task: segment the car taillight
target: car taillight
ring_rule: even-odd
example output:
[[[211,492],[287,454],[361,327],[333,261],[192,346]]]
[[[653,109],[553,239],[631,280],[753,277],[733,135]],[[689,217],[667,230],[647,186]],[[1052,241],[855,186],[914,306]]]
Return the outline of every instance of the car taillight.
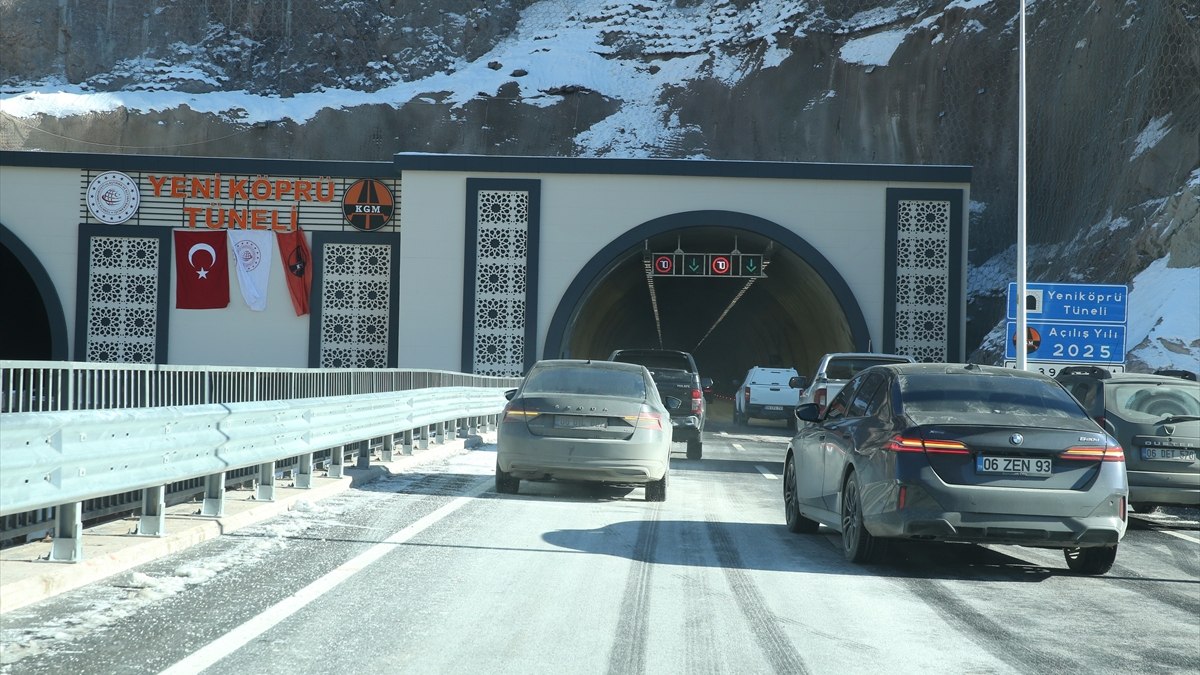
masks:
[[[656,412],[643,410],[636,416],[626,416],[625,420],[631,423],[636,429],[663,430],[662,415]]]
[[[522,407],[515,407],[511,403],[504,410],[501,423],[521,422],[525,422],[537,416],[540,412],[532,410],[527,410]]]
[[[884,450],[901,453],[908,452],[924,452],[930,454],[958,454],[963,455],[971,453],[966,445],[959,441],[939,440],[923,440],[919,438],[908,437],[901,435],[895,435],[883,446]]]
[[[743,397],[745,405],[748,406],[750,400],[751,392],[749,387],[745,387],[743,391]]]
[[[907,486],[901,485],[898,490],[897,507],[898,510],[904,509],[906,505],[907,499]]]
[[[703,398],[703,392],[699,389],[692,389],[691,398],[691,412],[695,414],[700,415]]]
[[[1106,446],[1077,446],[1066,449],[1059,455],[1060,459],[1088,461],[1125,462],[1123,447],[1111,440]]]

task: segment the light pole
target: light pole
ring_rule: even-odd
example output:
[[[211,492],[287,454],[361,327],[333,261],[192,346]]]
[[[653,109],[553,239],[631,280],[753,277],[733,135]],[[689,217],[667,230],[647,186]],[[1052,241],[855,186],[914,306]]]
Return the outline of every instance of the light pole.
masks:
[[[1027,370],[1027,357],[1026,274],[1026,106],[1025,57],[1025,10],[1026,0],[1020,0],[1019,31],[1019,71],[1018,158],[1016,276],[1016,323],[1014,336],[1015,346],[1015,367],[1019,370]]]

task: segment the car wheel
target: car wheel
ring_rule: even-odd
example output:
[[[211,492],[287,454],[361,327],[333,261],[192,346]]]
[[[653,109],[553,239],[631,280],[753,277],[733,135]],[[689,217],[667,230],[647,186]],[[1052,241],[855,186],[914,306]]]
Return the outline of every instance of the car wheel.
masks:
[[[687,442],[687,448],[686,455],[689,460],[699,460],[702,456],[702,443],[700,439],[689,439]]]
[[[1093,575],[1101,575],[1106,573],[1113,567],[1118,547],[1115,545],[1109,546],[1064,549],[1064,556],[1070,570],[1078,574]]]
[[[785,511],[785,519],[788,530],[793,533],[813,534],[818,532],[820,524],[800,514],[795,487],[795,465],[793,457],[789,455],[786,461],[783,480],[783,492]]]
[[[648,483],[645,489],[645,498],[647,502],[665,502],[669,471],[659,480]]]
[[[1158,510],[1158,505],[1149,503],[1142,503],[1130,503],[1129,505],[1136,513],[1143,514],[1149,514]]]
[[[514,477],[509,473],[503,471],[497,462],[495,473],[495,491],[502,494],[518,494],[520,479]]]
[[[732,425],[737,426],[741,424],[740,415],[735,408],[732,415]]]
[[[868,532],[864,527],[860,489],[856,475],[851,473],[843,489],[841,518],[843,549],[845,557],[852,562],[859,563],[877,562],[882,554],[882,542]]]

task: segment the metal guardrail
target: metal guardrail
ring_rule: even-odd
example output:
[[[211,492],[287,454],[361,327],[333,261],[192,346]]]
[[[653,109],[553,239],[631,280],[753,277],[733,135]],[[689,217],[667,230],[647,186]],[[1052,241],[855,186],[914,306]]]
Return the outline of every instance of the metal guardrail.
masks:
[[[474,375],[450,371],[414,369],[307,369],[116,364],[46,361],[24,361],[0,360],[0,413],[133,408],[276,400],[377,393],[443,386],[515,387],[520,379]]]
[[[440,387],[387,393],[277,401],[132,409],[5,414],[0,439],[0,516],[56,508],[53,560],[81,560],[82,502],[139,490],[143,492],[139,533],[161,535],[165,527],[164,506],[166,485],[201,477],[205,479],[203,515],[222,515],[227,471],[257,466],[258,500],[273,500],[277,464],[291,460],[298,465],[297,487],[310,486],[315,452],[331,448],[330,476],[340,476],[347,448],[358,453],[360,465],[369,460],[368,443],[379,438],[389,455],[400,433],[409,452],[418,438],[445,437],[448,422],[473,432],[483,419],[489,425],[506,403],[502,388]]]
[[[332,475],[339,475],[347,454],[362,464],[376,449],[389,461],[394,446],[408,452],[455,431],[447,425],[455,421],[468,430],[490,425],[499,408],[480,414],[473,397],[477,394],[502,407],[502,390],[517,386],[519,379],[420,369],[296,369],[144,365],[0,360],[0,543],[16,542],[51,530],[70,547],[73,527],[79,523],[141,510],[139,532],[151,534],[161,530],[163,505],[186,502],[203,492],[207,510],[219,510],[225,487],[256,484],[259,492],[272,492],[275,474],[290,467],[301,486],[310,478],[313,465],[327,464]],[[206,415],[220,417],[217,429],[225,444],[239,437],[248,447],[212,446],[195,425]],[[295,438],[279,426],[297,417],[321,424],[301,434],[309,447],[296,448]],[[196,442],[204,446],[207,459],[193,458],[201,472],[175,470],[185,464],[178,453],[196,452]],[[246,438],[227,432],[245,423],[258,430],[275,429],[275,435]],[[332,416],[359,438],[348,440],[322,425]],[[452,391],[474,391],[461,400],[466,410],[438,403]],[[81,552],[55,544],[58,559],[77,559]],[[138,443],[161,451],[155,458],[140,457]],[[97,476],[122,475],[119,485],[97,483]],[[251,454],[278,445],[268,461]],[[153,476],[152,486],[132,480],[133,474]],[[108,454],[104,442],[122,450]],[[379,417],[368,425],[361,417]],[[259,418],[270,410],[271,420]],[[75,462],[92,454],[88,462]]]

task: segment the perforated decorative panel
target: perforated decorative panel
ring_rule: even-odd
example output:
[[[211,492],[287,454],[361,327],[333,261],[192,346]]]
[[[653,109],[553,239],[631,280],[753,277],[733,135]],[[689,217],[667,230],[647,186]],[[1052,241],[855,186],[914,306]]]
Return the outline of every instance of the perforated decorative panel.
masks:
[[[383,368],[389,366],[388,358],[391,294],[392,247],[388,245],[325,243],[320,258],[322,282],[321,286],[320,345],[318,366],[325,368]]]
[[[85,347],[81,350],[87,362],[138,363],[154,363],[158,327],[159,257],[162,253],[159,238],[148,238],[95,236],[91,238],[87,281]]]
[[[528,274],[530,223],[530,195],[528,191],[504,190],[478,190],[477,195],[477,231],[475,256],[473,345],[471,369],[475,374],[502,376],[521,376],[525,368]]]
[[[950,201],[930,200],[898,200],[896,209],[895,330],[895,349],[897,353],[911,355],[919,361],[943,362],[948,360],[951,289],[951,211]]]

